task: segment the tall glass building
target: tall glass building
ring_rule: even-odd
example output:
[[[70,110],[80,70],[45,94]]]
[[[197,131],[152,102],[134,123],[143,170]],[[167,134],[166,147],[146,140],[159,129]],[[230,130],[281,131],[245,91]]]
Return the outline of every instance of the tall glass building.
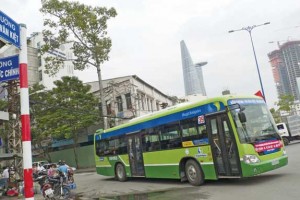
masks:
[[[278,46],[280,50],[275,50],[269,53],[268,56],[272,67],[273,75],[276,84],[278,96],[290,94],[294,96],[296,100],[300,100],[299,86],[297,84],[297,78],[300,77],[300,41],[290,41]]]
[[[180,42],[181,50],[182,66],[185,90],[185,94],[186,96],[195,94],[199,94],[205,96],[206,96],[206,93],[203,79],[202,66],[206,64],[206,62],[202,63],[194,64],[184,41],[183,40]]]

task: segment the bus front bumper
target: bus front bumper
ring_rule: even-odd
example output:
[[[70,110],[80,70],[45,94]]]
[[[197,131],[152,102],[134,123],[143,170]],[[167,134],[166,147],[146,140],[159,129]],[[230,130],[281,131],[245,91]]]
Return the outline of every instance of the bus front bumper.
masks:
[[[286,156],[282,156],[282,157],[271,160],[263,161],[258,163],[250,164],[246,164],[245,162],[241,161],[243,176],[244,177],[249,177],[253,176],[266,172],[271,171],[276,169],[287,165],[288,163],[288,157]]]

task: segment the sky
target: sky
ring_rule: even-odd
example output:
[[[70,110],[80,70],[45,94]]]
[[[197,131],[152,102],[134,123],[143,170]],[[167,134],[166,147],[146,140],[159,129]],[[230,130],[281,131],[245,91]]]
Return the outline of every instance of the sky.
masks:
[[[270,25],[260,26],[252,30],[252,35],[259,68],[267,103],[271,109],[278,100],[270,64],[266,54],[278,48],[277,43],[300,39],[300,5],[299,0],[187,0],[78,0],[86,5],[112,7],[116,9],[118,15],[108,21],[108,34],[112,41],[112,48],[109,55],[110,59],[102,65],[102,79],[131,75],[136,75],[165,94],[180,97],[184,97],[184,88],[180,47],[180,41],[184,39],[194,63],[206,61],[207,65],[203,67],[204,83],[208,97],[220,96],[223,90],[230,90],[232,94],[254,94],[261,88],[250,39],[248,31],[240,31],[228,34],[228,30],[236,30],[245,27],[270,22]],[[43,28],[43,17],[39,10],[41,6],[40,0],[1,0],[1,10],[17,22],[26,24],[28,35],[33,32],[41,32]],[[97,73],[94,67],[75,74],[84,82],[97,81]]]

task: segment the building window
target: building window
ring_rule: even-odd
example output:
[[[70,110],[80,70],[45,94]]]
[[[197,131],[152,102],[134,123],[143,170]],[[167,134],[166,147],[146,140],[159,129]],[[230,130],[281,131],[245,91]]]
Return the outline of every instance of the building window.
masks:
[[[121,96],[117,96],[116,99],[117,104],[118,108],[118,112],[122,112],[123,111],[122,98]]]
[[[141,110],[140,99],[140,94],[137,94],[138,110],[140,111]]]
[[[106,101],[107,114],[110,115],[112,114],[111,105],[112,104],[108,101]]]
[[[42,66],[42,61],[41,56],[38,56],[39,67],[40,66]]]
[[[132,106],[131,95],[132,94],[129,93],[125,94],[125,96],[127,109],[132,109]]]
[[[145,95],[143,94],[141,94],[141,98],[142,110],[145,110],[145,105],[143,104],[145,104],[144,100],[145,102]]]
[[[39,72],[39,81],[42,81],[43,79],[42,70],[39,70],[38,74]]]
[[[39,42],[37,42],[37,49],[40,49],[41,47],[41,43]]]
[[[152,113],[153,111],[153,100],[150,100],[150,109]]]
[[[156,110],[158,111],[160,107],[159,102],[156,102]]]
[[[151,110],[150,105],[150,100],[151,99],[147,98],[147,111],[150,111]]]

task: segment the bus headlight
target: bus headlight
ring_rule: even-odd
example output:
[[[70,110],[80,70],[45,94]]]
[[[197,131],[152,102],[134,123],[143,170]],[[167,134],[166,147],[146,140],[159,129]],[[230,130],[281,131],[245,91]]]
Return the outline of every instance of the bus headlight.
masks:
[[[284,147],[283,149],[283,156],[287,155],[287,153]]]
[[[260,162],[259,158],[255,155],[244,155],[243,160],[246,164],[260,163],[258,162]]]

